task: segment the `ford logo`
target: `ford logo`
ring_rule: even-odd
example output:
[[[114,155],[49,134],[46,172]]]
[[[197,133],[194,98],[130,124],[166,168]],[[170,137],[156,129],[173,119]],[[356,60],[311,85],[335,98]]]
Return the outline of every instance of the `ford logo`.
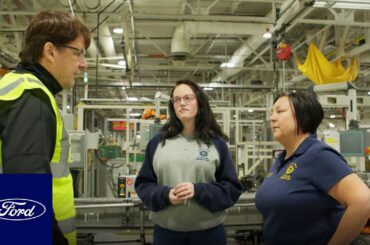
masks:
[[[0,219],[14,221],[21,221],[34,219],[39,217],[43,215],[46,211],[46,207],[42,203],[30,199],[14,198],[6,199],[0,200]]]
[[[200,150],[200,155],[203,156],[207,156],[208,154],[208,152],[204,150],[202,150],[201,152]]]

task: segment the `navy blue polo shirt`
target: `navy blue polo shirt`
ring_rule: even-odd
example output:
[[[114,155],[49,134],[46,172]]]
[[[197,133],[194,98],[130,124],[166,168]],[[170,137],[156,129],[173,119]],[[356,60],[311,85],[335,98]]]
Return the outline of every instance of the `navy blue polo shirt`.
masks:
[[[316,133],[306,138],[291,157],[284,160],[286,152],[282,152],[276,160],[256,194],[256,205],[258,209],[263,215],[265,223],[264,228],[264,237],[267,244],[279,245],[296,244],[327,244],[334,233],[344,212],[344,208],[333,198],[326,193],[339,181],[344,177],[352,173],[351,169],[348,165],[343,157],[335,150],[317,139]]]

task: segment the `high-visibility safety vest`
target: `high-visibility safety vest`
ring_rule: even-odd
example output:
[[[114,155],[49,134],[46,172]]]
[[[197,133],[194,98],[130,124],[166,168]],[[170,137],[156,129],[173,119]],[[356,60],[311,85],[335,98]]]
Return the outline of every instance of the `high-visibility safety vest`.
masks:
[[[49,98],[54,112],[56,116],[56,139],[54,152],[50,163],[52,175],[52,196],[53,208],[58,225],[64,235],[68,240],[70,245],[76,245],[76,240],[75,217],[76,213],[74,204],[73,187],[73,180],[68,165],[72,162],[69,136],[65,128],[58,108],[54,97],[44,84],[35,76],[31,74],[21,74],[10,72],[1,79],[0,86],[0,101],[13,101],[21,97],[24,92],[35,89],[42,90]],[[2,172],[2,154],[1,139],[0,142],[0,172]]]

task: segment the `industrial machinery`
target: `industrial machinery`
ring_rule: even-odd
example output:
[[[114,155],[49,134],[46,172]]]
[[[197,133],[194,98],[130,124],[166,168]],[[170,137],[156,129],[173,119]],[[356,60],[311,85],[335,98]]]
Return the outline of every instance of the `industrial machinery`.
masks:
[[[122,243],[132,241],[142,244],[148,243],[148,236],[152,229],[152,224],[148,217],[148,210],[142,205],[133,188],[136,176],[145,158],[144,154],[147,143],[161,128],[165,120],[153,120],[153,117],[143,118],[130,116],[133,111],[138,112],[148,109],[166,114],[166,107],[161,105],[162,101],[156,100],[154,106],[108,105],[83,105],[78,108],[78,118],[77,123],[79,130],[70,131],[74,161],[71,167],[75,181],[77,216],[77,227],[81,244],[87,244],[104,242],[107,237],[114,237],[116,241]],[[235,161],[235,167],[245,190],[237,204],[228,210],[228,215],[225,223],[228,236],[241,241],[247,241],[251,244],[258,244],[261,240],[261,232],[263,224],[263,218],[254,205],[254,194],[263,180],[264,176],[276,157],[284,148],[272,138],[268,120],[250,119],[250,113],[262,115],[262,118],[268,118],[269,107],[263,108],[213,107],[213,112],[223,131],[230,137],[229,148]],[[320,131],[319,138],[332,146],[342,153],[353,168],[368,184],[370,179],[368,175],[370,150],[369,129],[356,129],[346,130],[340,131]],[[112,108],[123,111],[124,115],[120,117],[101,117],[104,111]],[[88,123],[91,119],[95,123]]]

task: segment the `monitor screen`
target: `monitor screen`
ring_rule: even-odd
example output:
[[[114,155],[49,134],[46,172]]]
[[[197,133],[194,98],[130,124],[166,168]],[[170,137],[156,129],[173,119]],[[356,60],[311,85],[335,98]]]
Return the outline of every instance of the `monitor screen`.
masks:
[[[365,133],[361,130],[350,130],[348,131],[341,131],[339,132],[340,138],[340,153],[344,156],[364,156],[364,139],[363,134]]]

